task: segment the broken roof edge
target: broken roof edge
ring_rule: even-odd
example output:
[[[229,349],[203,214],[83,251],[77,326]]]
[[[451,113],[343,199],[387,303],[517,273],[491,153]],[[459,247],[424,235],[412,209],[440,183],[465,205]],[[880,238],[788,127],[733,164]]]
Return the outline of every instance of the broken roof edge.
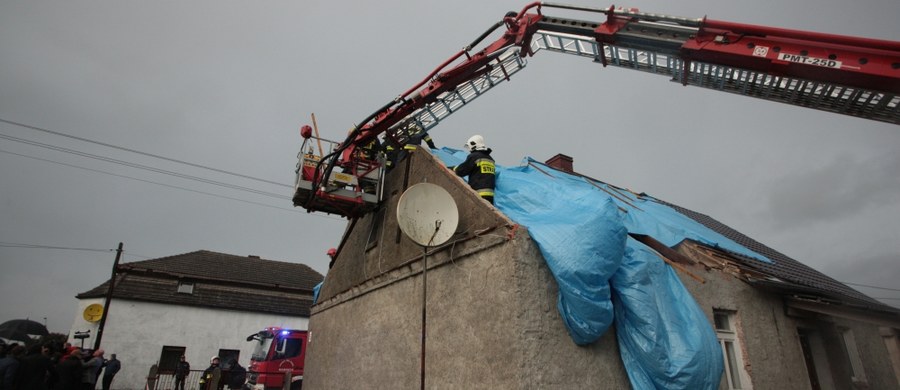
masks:
[[[784,297],[785,304],[787,309],[815,313],[831,317],[837,317],[879,325],[894,328],[900,328],[900,311],[896,310],[892,311],[880,310],[863,305],[844,304],[841,302],[832,302],[811,297],[806,297],[798,294]]]
[[[754,287],[777,293],[785,297],[793,296],[799,294],[835,304],[867,309],[889,313],[900,313],[900,309],[889,306],[848,287],[824,275],[831,287],[840,286],[841,290],[830,289],[806,284],[775,275],[760,268],[758,262],[749,262],[739,254],[729,252],[707,246],[699,242],[686,240],[678,245],[679,250],[684,249],[690,253],[690,257],[709,267],[731,272],[736,277]],[[843,291],[847,289],[852,291]]]
[[[737,231],[709,216],[663,201],[659,201],[668,205],[677,211],[716,231],[721,231],[724,235],[732,237],[737,242],[746,247],[752,247],[778,261],[773,264],[761,263],[737,253],[731,252],[722,248],[714,248],[698,243],[709,250],[716,251],[725,256],[736,258],[738,263],[757,272],[777,279],[781,282],[816,290],[825,296],[842,298],[857,302],[865,302],[869,305],[891,311],[900,310],[894,307],[881,302],[845,284],[840,282],[811,267],[761,243]]]

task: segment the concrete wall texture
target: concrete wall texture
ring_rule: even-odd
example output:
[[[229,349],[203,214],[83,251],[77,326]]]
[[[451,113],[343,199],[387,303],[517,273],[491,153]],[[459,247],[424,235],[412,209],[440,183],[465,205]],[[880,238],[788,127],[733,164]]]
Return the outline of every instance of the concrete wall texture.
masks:
[[[693,265],[681,265],[686,272],[677,272],[683,283],[711,320],[715,309],[735,312],[746,370],[750,375],[752,387],[758,389],[812,389],[798,331],[802,329],[817,336],[824,354],[815,363],[819,368],[820,388],[847,389],[899,389],[900,383],[894,374],[885,341],[880,334],[878,325],[839,317],[808,314],[802,317],[788,314],[782,297],[753,288],[729,273],[697,263]],[[852,374],[848,354],[841,335],[843,329],[852,330],[867,376],[866,383],[854,383],[851,379]],[[692,252],[679,249],[680,253],[690,256]],[[700,277],[704,282],[699,282],[693,276]],[[724,382],[720,388],[729,389]]]
[[[631,387],[619,355],[614,328],[591,346],[577,346],[570,340],[556,307],[557,287],[548,267],[524,227],[517,226],[479,197],[463,182],[427,152],[418,151],[388,174],[383,208],[350,224],[333,269],[329,271],[310,320],[311,339],[306,362],[304,389],[391,389],[419,387],[420,375],[423,276],[422,249],[399,231],[395,215],[397,202],[404,189],[424,180],[447,189],[460,209],[460,225],[455,235],[444,245],[430,249],[427,258],[427,332],[425,356],[425,387],[431,389],[622,389]],[[898,385],[876,326],[840,319],[797,319],[788,315],[780,296],[752,288],[732,274],[698,264],[684,266],[678,274],[712,322],[714,308],[734,311],[745,364],[752,387],[759,389],[811,389],[797,327],[819,329],[832,341],[828,329],[849,328],[855,331],[872,388],[897,389]],[[846,381],[849,362],[833,342],[827,354],[834,371],[834,388],[864,388]]]

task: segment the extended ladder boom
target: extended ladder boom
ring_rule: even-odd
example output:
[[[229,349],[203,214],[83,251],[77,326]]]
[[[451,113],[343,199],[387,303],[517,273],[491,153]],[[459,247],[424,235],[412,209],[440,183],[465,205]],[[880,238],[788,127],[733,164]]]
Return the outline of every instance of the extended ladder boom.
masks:
[[[900,42],[851,37],[701,19],[689,19],[642,13],[632,10],[605,10],[607,21],[602,24],[544,17],[538,24],[539,29],[532,40],[531,51],[536,52],[541,49],[590,57],[599,63],[666,75],[677,82],[868,119],[900,124]]]
[[[600,64],[664,75],[676,82],[900,125],[900,42],[852,37],[709,20],[705,18],[693,19],[640,12],[636,9],[594,8],[536,2],[528,5],[517,13],[511,12],[465,48],[452,56],[421,81],[365,119],[332,154],[323,157],[324,174],[315,177],[329,177],[341,155],[359,155],[345,152],[369,144],[384,133],[384,142],[396,147],[403,146],[415,132],[430,130],[451,114],[524,68],[527,64],[525,58],[544,50],[587,57]],[[543,15],[542,8],[554,8],[605,15],[605,21],[586,21]],[[506,27],[500,38],[473,54],[472,49],[499,27]],[[311,194],[306,202],[295,200],[296,204],[318,212]],[[318,179],[312,178],[311,189],[319,187]]]
[[[862,38],[718,21],[704,18],[693,19],[640,12],[634,9],[602,9],[536,2],[528,5],[517,14],[508,14],[503,21],[507,29],[503,36],[474,55],[468,51],[487,34],[452,57],[426,77],[364,123],[357,135],[357,143],[365,143],[384,132],[387,139],[403,140],[403,127],[413,122],[428,130],[454,111],[526,66],[523,58],[514,58],[514,54],[524,57],[546,50],[588,57],[599,63],[665,75],[678,82],[869,119],[900,125],[900,42]],[[542,15],[542,8],[559,8],[607,15],[604,22],[575,20]],[[464,56],[465,60],[446,70],[449,65]]]

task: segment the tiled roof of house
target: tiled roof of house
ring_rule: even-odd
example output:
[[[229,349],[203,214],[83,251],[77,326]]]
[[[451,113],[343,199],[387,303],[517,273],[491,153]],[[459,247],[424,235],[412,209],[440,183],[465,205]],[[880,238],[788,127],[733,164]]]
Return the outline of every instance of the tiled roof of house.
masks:
[[[309,316],[313,287],[323,279],[322,275],[303,264],[290,263],[260,259],[256,257],[243,257],[201,250],[194,252],[156,259],[120,264],[118,278],[114,291],[114,298],[253,312],[261,312],[290,315]],[[77,295],[78,299],[104,297],[108,288],[108,281],[99,286]],[[194,284],[191,294],[177,292],[180,281]]]
[[[882,303],[840,282],[753,239],[706,215],[667,202],[656,200],[673,208],[679,212],[747,248],[765,256],[774,262],[768,263],[730,252],[729,254],[740,260],[742,264],[763,273],[793,284],[794,286],[781,282],[769,281],[760,281],[759,285],[808,293],[817,293],[852,304],[880,310],[897,311],[897,309]]]
[[[324,276],[304,264],[268,260],[250,256],[246,257],[226,254],[203,250],[193,252],[155,259],[121,264],[122,268],[141,269],[139,268],[151,269],[155,271],[220,280],[272,285],[312,291],[313,287],[322,280]]]

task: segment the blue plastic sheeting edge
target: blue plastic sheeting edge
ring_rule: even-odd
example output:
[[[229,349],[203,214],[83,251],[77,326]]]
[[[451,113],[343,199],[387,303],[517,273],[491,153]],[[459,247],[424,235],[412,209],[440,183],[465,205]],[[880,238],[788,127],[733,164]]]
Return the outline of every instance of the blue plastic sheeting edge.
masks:
[[[625,259],[611,280],[617,333],[621,357],[633,387],[637,389],[718,389],[724,366],[721,348],[705,314],[681,282],[671,267],[667,266],[652,249],[629,237],[627,244]]]
[[[623,257],[627,232],[616,204],[611,199],[599,199],[592,196],[594,189],[563,186],[552,180],[534,180],[532,168],[525,167],[521,169],[504,169],[500,175],[501,184],[495,192],[495,206],[513,220],[526,227],[542,253],[559,287],[557,306],[574,341],[582,345],[592,343],[604,333],[613,321],[613,310],[608,280],[612,277]]]
[[[316,305],[319,295],[319,294],[324,282],[324,278],[323,281],[319,282],[313,289],[313,298],[312,305]]]
[[[598,192],[597,197],[608,197],[614,200],[616,204],[627,212],[624,222],[629,233],[641,234],[650,236],[669,247],[674,247],[686,239],[692,240],[714,248],[718,248],[767,263],[773,263],[767,257],[752,250],[703,225],[687,216],[647,195],[638,196],[628,191],[624,191],[610,185],[583,177],[572,175],[549,168],[543,164],[530,159],[525,160],[530,165],[540,165],[546,175],[565,182],[571,186],[591,186]]]

